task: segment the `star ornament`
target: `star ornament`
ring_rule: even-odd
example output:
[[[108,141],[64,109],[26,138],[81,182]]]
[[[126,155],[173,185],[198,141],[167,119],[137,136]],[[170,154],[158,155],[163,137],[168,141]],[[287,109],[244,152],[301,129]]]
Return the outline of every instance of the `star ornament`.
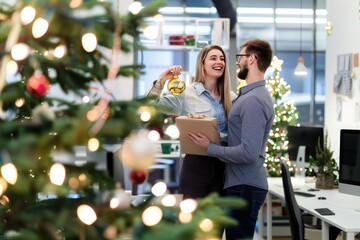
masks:
[[[274,56],[270,66],[272,71],[282,71],[282,69],[281,65],[282,65],[284,61],[277,58],[277,56]]]

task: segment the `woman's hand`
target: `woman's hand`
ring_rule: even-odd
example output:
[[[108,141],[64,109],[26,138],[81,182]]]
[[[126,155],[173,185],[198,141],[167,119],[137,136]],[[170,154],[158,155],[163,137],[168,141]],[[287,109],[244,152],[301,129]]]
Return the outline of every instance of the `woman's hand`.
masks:
[[[197,133],[197,134],[190,132],[187,135],[196,145],[206,150],[207,150],[209,143],[210,145],[210,141],[207,137],[207,136],[201,133]]]
[[[180,65],[174,65],[166,70],[161,74],[160,75],[158,81],[160,81],[161,85],[164,85],[167,80],[171,79],[175,76],[177,76],[181,74],[182,68]]]

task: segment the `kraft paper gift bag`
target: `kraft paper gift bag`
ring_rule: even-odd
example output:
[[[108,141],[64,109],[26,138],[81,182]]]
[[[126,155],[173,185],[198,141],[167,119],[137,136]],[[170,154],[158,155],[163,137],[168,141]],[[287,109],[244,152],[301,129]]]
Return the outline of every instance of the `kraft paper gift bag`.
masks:
[[[217,129],[217,119],[210,117],[194,117],[190,116],[181,116],[176,118],[175,121],[180,133],[180,137],[179,137],[181,148],[182,153],[201,155],[207,155],[206,150],[202,149],[195,144],[187,135],[188,132],[201,133],[205,135],[209,138],[211,142],[218,144],[220,143],[219,133]]]

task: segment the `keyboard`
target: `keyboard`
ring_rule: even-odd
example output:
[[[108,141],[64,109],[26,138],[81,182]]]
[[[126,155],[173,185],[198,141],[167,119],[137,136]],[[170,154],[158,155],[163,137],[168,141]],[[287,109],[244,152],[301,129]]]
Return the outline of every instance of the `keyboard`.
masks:
[[[313,194],[305,192],[298,191],[294,191],[295,196],[296,195],[299,195],[305,197],[313,197],[316,195],[314,194]]]
[[[317,211],[319,214],[324,215],[334,215],[336,214],[329,209],[327,208],[318,208],[313,210]]]

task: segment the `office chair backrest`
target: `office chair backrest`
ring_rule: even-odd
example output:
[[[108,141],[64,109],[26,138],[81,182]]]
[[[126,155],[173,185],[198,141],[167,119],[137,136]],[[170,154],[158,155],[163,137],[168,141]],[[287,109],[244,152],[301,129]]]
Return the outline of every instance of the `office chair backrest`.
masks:
[[[288,210],[290,225],[292,237],[293,240],[304,240],[305,235],[304,222],[303,224],[302,214],[300,209],[296,201],[291,182],[290,173],[288,169],[288,167],[285,161],[281,159],[281,163],[282,179],[284,192],[286,205]]]

